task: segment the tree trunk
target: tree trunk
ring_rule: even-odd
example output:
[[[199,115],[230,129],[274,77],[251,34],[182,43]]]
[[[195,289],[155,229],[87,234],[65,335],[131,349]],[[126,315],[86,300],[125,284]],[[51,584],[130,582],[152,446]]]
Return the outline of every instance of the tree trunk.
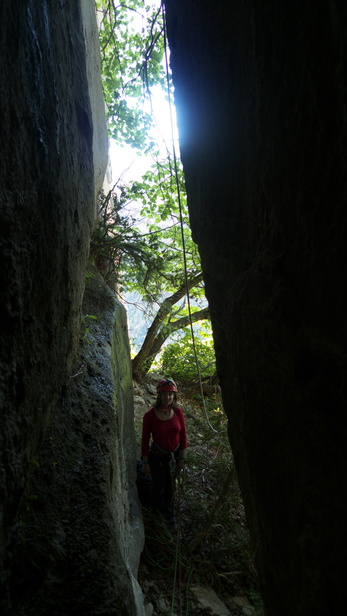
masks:
[[[205,308],[191,314],[191,319],[189,315],[188,315],[169,323],[162,328],[154,339],[151,347],[146,358],[143,363],[144,367],[144,372],[148,372],[157,354],[158,354],[167,338],[175,332],[190,324],[190,322],[195,322],[206,319],[209,319],[209,307]]]
[[[143,366],[149,356],[157,334],[162,326],[165,318],[167,317],[173,307],[179,300],[183,298],[187,291],[187,287],[185,283],[172,295],[165,299],[161,305],[152,323],[147,332],[145,339],[139,352],[132,360],[132,365],[134,378],[139,377],[141,373],[147,372],[147,370],[143,368]],[[202,281],[202,274],[200,273],[188,282],[188,290],[196,286],[198,283]]]

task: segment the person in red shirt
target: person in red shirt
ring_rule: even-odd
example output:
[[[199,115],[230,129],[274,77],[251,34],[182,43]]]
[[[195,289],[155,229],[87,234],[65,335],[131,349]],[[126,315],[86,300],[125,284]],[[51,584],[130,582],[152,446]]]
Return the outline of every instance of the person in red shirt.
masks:
[[[145,414],[143,418],[142,435],[142,453],[143,469],[146,476],[152,478],[152,492],[153,506],[173,525],[177,524],[174,513],[174,476],[176,472],[184,469],[186,449],[188,445],[187,438],[185,420],[182,408],[177,405],[177,387],[173,379],[165,378],[157,383],[157,402]]]

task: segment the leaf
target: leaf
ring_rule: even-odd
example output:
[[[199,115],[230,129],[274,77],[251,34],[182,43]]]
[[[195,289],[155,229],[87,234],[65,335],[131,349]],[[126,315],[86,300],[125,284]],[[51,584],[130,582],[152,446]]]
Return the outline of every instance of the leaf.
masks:
[[[98,217],[91,239],[91,254],[109,286],[137,292],[141,296],[145,312],[153,312],[153,320],[158,307],[167,305],[167,298],[181,296],[166,310],[159,314],[158,325],[162,335],[171,331],[174,320],[185,319],[188,312],[187,302],[184,297],[186,280],[195,282],[190,289],[190,296],[193,303],[192,311],[195,315],[206,307],[199,254],[191,236],[183,170],[180,160],[174,162],[169,154],[164,159],[158,155],[160,148],[153,138],[153,119],[151,115],[151,89],[159,85],[168,95],[165,68],[162,14],[159,2],[156,6],[142,0],[129,0],[125,3],[104,3],[100,0],[95,0],[100,22],[100,42],[104,97],[107,108],[109,134],[120,144],[128,144],[140,153],[151,153],[153,164],[141,178],[127,184],[118,182],[110,195],[101,195],[98,207]],[[188,333],[183,329],[182,338],[184,342],[183,357],[189,357],[187,342]],[[172,80],[169,74],[170,99],[173,99]],[[201,333],[201,341],[208,342],[208,334]],[[141,26],[137,27],[136,20],[140,17]],[[138,216],[132,214],[136,210]]]

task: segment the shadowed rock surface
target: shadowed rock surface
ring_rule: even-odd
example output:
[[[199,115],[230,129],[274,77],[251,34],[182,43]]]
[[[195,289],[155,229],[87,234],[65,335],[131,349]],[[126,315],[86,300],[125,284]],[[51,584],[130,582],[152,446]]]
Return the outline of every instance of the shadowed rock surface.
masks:
[[[6,0],[0,6],[0,128],[1,150],[0,175],[0,440],[0,613],[4,615],[143,614],[143,599],[136,579],[138,562],[143,543],[142,519],[138,509],[135,479],[132,384],[125,312],[93,271],[86,272],[91,230],[96,214],[95,196],[101,188],[108,157],[105,115],[101,90],[99,52],[94,3],[90,0],[66,2],[39,2],[32,0],[16,3]]]
[[[301,3],[271,2],[195,2],[191,0],[167,0],[169,39],[182,154],[193,233],[200,250],[213,327],[218,368],[224,403],[230,420],[230,437],[249,524],[252,531],[268,616],[339,614],[345,604],[346,520],[345,511],[347,466],[345,453],[346,433],[346,220],[347,159],[346,154],[346,7],[343,2]]]
[[[74,372],[67,379],[36,459],[31,461],[32,473],[29,485],[24,494],[15,557],[15,573],[13,582],[16,611],[25,614],[55,614],[99,613],[102,608],[107,613],[133,614],[142,609],[142,592],[136,581],[139,559],[144,540],[142,522],[135,485],[135,443],[133,438],[132,391],[132,380],[125,309],[117,301],[96,270],[89,266],[82,309],[84,315],[81,328],[81,345]]]
[[[220,382],[230,423],[230,439],[255,547],[267,616],[335,616],[345,610],[346,516],[346,283],[346,7],[344,2],[220,1],[167,0],[171,54],[192,227],[201,255],[214,332]],[[128,343],[123,311],[92,270],[86,272],[91,227],[95,218],[95,196],[100,189],[108,155],[98,66],[94,11],[92,0],[44,2],[3,0],[0,6],[0,261],[0,464],[0,550],[1,614],[7,616],[144,614],[142,597],[135,579],[143,532],[135,494],[133,412]]]

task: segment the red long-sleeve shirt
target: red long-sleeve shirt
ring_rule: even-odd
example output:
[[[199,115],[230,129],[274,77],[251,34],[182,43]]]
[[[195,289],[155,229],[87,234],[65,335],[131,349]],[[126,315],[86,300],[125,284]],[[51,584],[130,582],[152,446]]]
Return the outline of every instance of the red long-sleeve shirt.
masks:
[[[173,417],[167,420],[160,420],[156,415],[154,406],[145,413],[143,418],[142,435],[142,456],[147,456],[149,452],[149,447],[151,435],[154,442],[165,451],[173,452],[179,444],[181,449],[186,449],[188,445],[187,440],[185,420],[183,412],[180,407],[175,407]]]

